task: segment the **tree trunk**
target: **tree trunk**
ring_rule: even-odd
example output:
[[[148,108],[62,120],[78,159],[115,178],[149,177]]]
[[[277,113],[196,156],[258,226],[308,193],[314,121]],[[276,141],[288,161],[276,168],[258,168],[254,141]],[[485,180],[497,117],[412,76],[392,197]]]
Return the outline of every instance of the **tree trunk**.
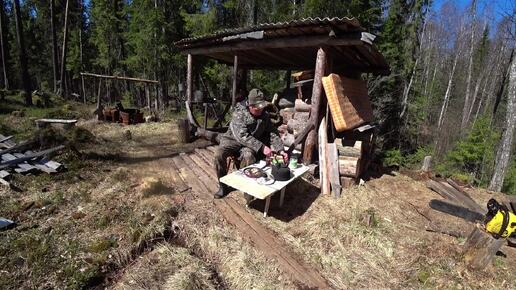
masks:
[[[463,133],[467,126],[469,119],[470,106],[473,106],[472,102],[471,89],[472,76],[473,66],[473,61],[474,39],[474,27],[471,27],[470,49],[469,52],[468,74],[466,84],[466,92],[464,105],[462,114],[461,127]]]
[[[52,46],[52,50],[53,72],[53,77],[54,93],[56,93],[58,88],[57,84],[58,80],[58,53],[57,40],[55,18],[55,0],[51,0],[50,3],[50,8],[51,26]]]
[[[317,54],[312,94],[310,118],[309,123],[312,123],[312,129],[308,134],[305,144],[303,155],[303,161],[305,165],[312,164],[314,160],[313,155],[314,152],[317,147],[317,128],[319,128],[319,124],[322,117],[320,113],[321,109],[326,107],[323,94],[325,93],[322,84],[322,78],[328,74],[330,70],[329,66],[331,61],[329,58],[328,51],[324,48],[319,48]]]
[[[507,99],[507,103],[505,127],[500,145],[498,149],[494,172],[493,176],[489,185],[489,190],[496,191],[500,191],[502,188],[505,175],[507,168],[509,165],[513,140],[516,118],[516,59],[512,57],[510,69]]]
[[[80,67],[82,73],[84,71],[83,58],[83,44],[82,40],[83,22],[83,13],[84,5],[83,0],[80,0],[80,12],[79,25],[80,25],[79,29],[79,33],[80,63]],[[83,103],[86,104],[86,92],[84,86],[84,80],[82,76],[81,77],[81,83],[83,98]]]
[[[493,109],[493,114],[492,118],[494,119],[495,116],[498,109],[499,104],[503,96],[504,89],[508,78],[510,79],[510,74],[512,71],[512,67],[514,60],[514,55],[516,48],[513,48],[511,53],[510,58],[509,64],[502,78],[502,82],[498,91],[496,95],[496,97]]]
[[[443,123],[446,110],[448,106],[449,100],[451,93],[451,89],[453,84],[453,80],[457,63],[459,58],[459,54],[457,51],[450,76],[447,87],[445,95],[441,109],[439,117],[437,129],[439,131]]]
[[[65,75],[66,77],[66,60],[67,44],[68,24],[69,2],[69,0],[66,1],[65,16],[64,20],[63,41],[62,53],[61,64],[61,97],[64,98],[67,96],[66,87],[67,89]]]
[[[28,72],[28,67],[25,48],[23,33],[23,26],[20,13],[21,13],[20,8],[19,0],[14,0],[14,4],[16,28],[19,53],[20,65],[20,71],[23,88],[25,92],[25,104],[28,106],[32,106],[32,100],[30,78]]]
[[[1,55],[0,56],[2,60],[3,81],[4,85],[4,89],[9,89],[9,86],[7,74],[7,51],[8,53],[7,44],[7,37],[6,32],[7,34],[5,19],[6,19],[4,11],[4,1],[0,0],[0,51]]]
[[[422,31],[419,45],[417,53],[418,54],[413,67],[412,70],[410,79],[408,84],[406,88],[404,89],[403,96],[402,106],[400,114],[400,120],[405,114],[407,109],[408,103],[408,97],[410,93],[411,88],[414,82],[414,80],[419,61],[422,56],[422,48],[424,40],[426,29],[427,22],[425,22]]]

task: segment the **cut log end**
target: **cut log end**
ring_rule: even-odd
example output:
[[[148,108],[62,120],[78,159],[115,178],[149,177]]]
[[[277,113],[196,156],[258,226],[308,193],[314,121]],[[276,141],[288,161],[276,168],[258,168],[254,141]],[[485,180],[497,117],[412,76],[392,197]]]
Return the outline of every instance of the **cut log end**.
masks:
[[[488,266],[494,257],[501,247],[505,242],[505,239],[495,239],[489,234],[484,231],[477,226],[471,233],[466,241],[463,254],[465,263],[466,263],[468,268],[476,270],[481,270]]]

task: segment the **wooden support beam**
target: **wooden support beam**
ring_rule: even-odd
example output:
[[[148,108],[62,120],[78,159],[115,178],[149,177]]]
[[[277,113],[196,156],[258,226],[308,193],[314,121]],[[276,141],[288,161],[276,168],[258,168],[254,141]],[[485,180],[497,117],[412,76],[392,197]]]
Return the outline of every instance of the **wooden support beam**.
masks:
[[[236,104],[237,89],[238,75],[238,55],[234,55],[233,68],[233,74],[232,93],[232,106],[235,106]]]
[[[370,45],[361,40],[361,32],[352,32],[337,38],[324,35],[312,36],[282,37],[284,38],[268,39],[243,41],[224,45],[217,45],[205,47],[189,48],[182,50],[186,53],[194,55],[202,55],[226,52],[237,52],[249,50],[264,49],[283,48],[287,47],[291,48],[314,47],[320,47],[324,45],[331,46],[347,46]]]
[[[313,128],[308,134],[305,144],[303,155],[304,164],[306,165],[310,164],[314,162],[314,152],[317,147],[317,136],[315,128],[319,128],[321,106],[324,102],[322,101],[323,95],[322,77],[326,75],[329,69],[328,62],[327,49],[320,47],[317,53],[317,56],[312,95],[312,100],[311,105],[312,105],[309,122],[312,124]]]
[[[122,80],[128,81],[139,82],[157,84],[159,84],[159,82],[155,80],[144,79],[138,78],[129,77],[121,76],[117,76],[103,75],[90,73],[82,72],[81,71],[80,75],[89,77],[105,79]]]
[[[191,103],[192,99],[192,89],[193,65],[193,59],[192,54],[188,54],[187,61],[187,69],[186,84],[186,88],[187,102],[190,103]]]

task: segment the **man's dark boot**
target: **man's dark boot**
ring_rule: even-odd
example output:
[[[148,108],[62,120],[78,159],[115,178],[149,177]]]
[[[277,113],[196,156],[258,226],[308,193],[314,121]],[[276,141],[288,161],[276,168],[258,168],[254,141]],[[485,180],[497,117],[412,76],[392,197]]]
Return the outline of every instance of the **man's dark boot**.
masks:
[[[219,199],[225,197],[228,193],[229,195],[230,190],[228,186],[219,182],[219,187],[218,191],[214,193],[214,198]]]

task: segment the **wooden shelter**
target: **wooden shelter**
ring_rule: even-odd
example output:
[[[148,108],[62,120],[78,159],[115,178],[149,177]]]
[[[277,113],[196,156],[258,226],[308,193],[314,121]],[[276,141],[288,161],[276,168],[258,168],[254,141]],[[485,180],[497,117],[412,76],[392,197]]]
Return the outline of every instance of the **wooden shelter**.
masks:
[[[308,125],[302,131],[295,140],[299,143],[306,139],[303,149],[303,159],[306,164],[312,163],[316,157],[317,139],[317,131],[323,117],[327,112],[327,103],[324,93],[322,82],[322,78],[333,72],[353,78],[360,78],[361,73],[369,73],[385,75],[389,73],[389,67],[381,53],[374,47],[375,36],[365,31],[355,18],[308,18],[286,22],[261,24],[249,27],[225,30],[210,35],[184,39],[174,44],[188,56],[187,67],[187,98],[186,105],[189,118],[193,126],[199,126],[190,110],[190,105],[192,101],[192,85],[193,63],[197,57],[207,57],[229,65],[233,66],[232,105],[236,103],[237,92],[242,88],[246,88],[247,71],[254,69],[285,70],[315,70],[314,74]]]

